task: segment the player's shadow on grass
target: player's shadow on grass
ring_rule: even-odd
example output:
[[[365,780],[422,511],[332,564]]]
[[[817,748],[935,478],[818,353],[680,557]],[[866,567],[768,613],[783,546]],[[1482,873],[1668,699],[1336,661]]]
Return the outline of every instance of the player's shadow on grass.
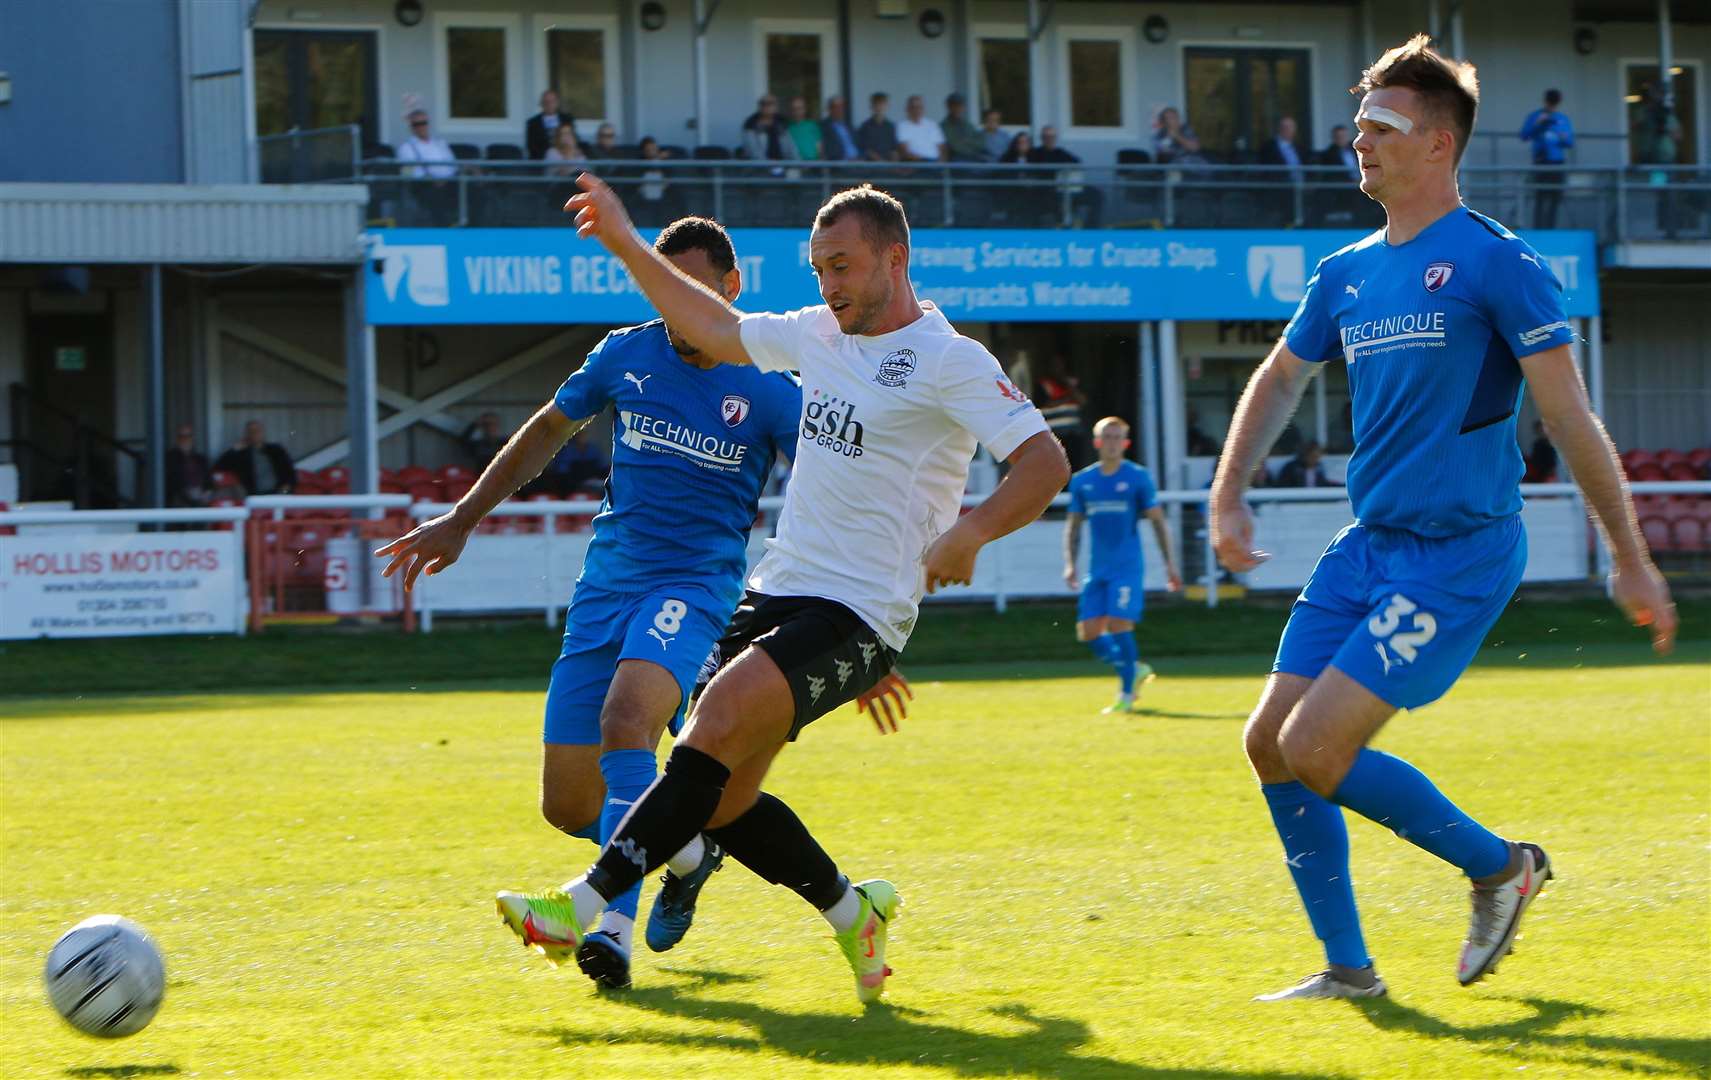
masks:
[[[1505,998],[1531,1010],[1531,1015],[1496,1024],[1457,1026],[1388,998],[1351,1001],[1376,1028],[1411,1032],[1431,1038],[1495,1044],[1490,1048],[1536,1063],[1540,1047],[1562,1052],[1564,1061],[1604,1069],[1615,1068],[1634,1073],[1677,1074],[1704,1074],[1711,1065],[1711,1040],[1664,1036],[1611,1036],[1555,1032],[1565,1022],[1606,1014],[1607,1010],[1587,1004],[1543,998]]]
[[[67,1076],[83,1078],[124,1078],[177,1075],[182,1071],[174,1064],[157,1064],[141,1065],[68,1067],[64,1071]]]
[[[982,1033],[924,1021],[924,1011],[893,1005],[870,1006],[864,1014],[783,1012],[752,1003],[693,996],[691,992],[703,986],[752,981],[755,977],[715,971],[677,970],[692,982],[687,986],[638,989],[608,998],[611,1002],[667,1017],[743,1025],[746,1036],[653,1031],[575,1031],[561,1026],[537,1031],[569,1047],[630,1042],[669,1048],[736,1050],[782,1054],[819,1064],[945,1070],[967,1077],[1027,1075],[1106,1077],[1118,1080],[1187,1080],[1191,1078],[1253,1078],[1257,1080],[1326,1080],[1328,1073],[1244,1072],[1155,1068],[1079,1052],[1093,1037],[1086,1023],[1071,1018],[1040,1016],[1021,1003],[995,1007],[990,1012],[1024,1028],[1013,1034]]]
[[[1136,708],[1131,715],[1153,718],[1172,719],[1223,720],[1247,720],[1250,713],[1242,712],[1200,712],[1168,710],[1141,706]]]

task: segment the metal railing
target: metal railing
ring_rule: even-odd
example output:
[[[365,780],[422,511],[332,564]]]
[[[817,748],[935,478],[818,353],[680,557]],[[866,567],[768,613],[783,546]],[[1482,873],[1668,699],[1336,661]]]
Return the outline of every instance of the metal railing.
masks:
[[[146,455],[88,424],[84,418],[44,398],[21,383],[13,383],[7,388],[12,438],[8,440],[18,471],[20,501],[69,500],[82,509],[104,504],[120,508],[131,506],[146,492]],[[130,493],[125,492],[121,470],[129,467]],[[61,448],[68,456],[60,456],[49,445]]]
[[[261,136],[256,139],[257,171],[262,183],[311,183],[346,180],[361,172],[363,153],[360,125],[350,124]]]
[[[773,163],[675,160],[594,162],[589,166],[621,192],[638,225],[658,225],[690,212],[709,213],[730,226],[801,227],[828,194],[860,182],[871,182],[903,198],[916,227],[1293,228],[1371,228],[1383,223],[1382,212],[1340,168],[1231,165],[1138,165],[1093,166],[965,164]],[[1500,167],[1466,166],[1461,185],[1468,204],[1517,229],[1568,228],[1593,230],[1603,242],[1711,239],[1711,169],[1694,166]],[[556,227],[566,223],[560,207],[575,189],[571,176],[547,174],[541,162],[457,162],[453,176],[424,177],[392,160],[369,159],[354,177],[370,190],[370,219],[375,224],[404,226]]]

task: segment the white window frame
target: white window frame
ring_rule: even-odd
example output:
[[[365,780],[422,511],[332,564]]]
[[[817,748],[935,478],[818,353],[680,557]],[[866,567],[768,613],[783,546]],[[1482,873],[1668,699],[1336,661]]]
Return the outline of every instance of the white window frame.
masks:
[[[486,12],[436,12],[432,15],[433,55],[433,72],[436,108],[429,108],[434,133],[443,138],[457,133],[475,136],[508,135],[512,142],[521,143],[523,117],[518,114],[523,75],[519,42],[521,24],[520,15]],[[505,116],[501,118],[460,118],[450,114],[449,60],[446,38],[448,30],[455,27],[490,28],[503,30],[506,72],[505,99]]]
[[[754,62],[751,66],[753,100],[757,100],[767,92],[767,56],[766,41],[769,34],[812,34],[821,37],[822,86],[824,96],[843,95],[842,76],[836,22],[831,19],[799,19],[761,18],[754,20],[752,42]],[[824,100],[809,108],[810,115],[824,115]],[[787,103],[780,101],[779,115],[784,118],[788,113]],[[846,101],[846,117],[855,115],[850,104]]]
[[[1051,125],[1058,128],[1061,141],[1092,139],[1137,139],[1141,133],[1138,99],[1139,78],[1136,43],[1137,28],[1109,25],[1063,25],[1055,33],[1056,86],[1059,108],[1049,111],[1061,118],[1061,123]],[[1073,107],[1069,66],[1071,41],[1116,41],[1119,46],[1119,69],[1120,83],[1118,94],[1120,121],[1117,126],[1079,127],[1072,124]],[[1035,127],[1045,126],[1042,118]]]
[[[1694,102],[1699,131],[1695,133],[1697,142],[1696,155],[1701,166],[1705,166],[1711,143],[1711,134],[1707,133],[1706,104],[1709,96],[1705,86],[1705,67],[1699,58],[1672,57],[1672,66],[1695,69],[1695,91],[1698,100]],[[1659,58],[1655,56],[1620,57],[1616,66],[1616,100],[1619,119],[1624,135],[1622,157],[1624,166],[1632,154],[1627,123],[1627,73],[1630,66],[1661,66]]]
[[[1030,41],[1026,24],[1018,23],[986,22],[970,24],[967,41],[968,59],[967,72],[968,84],[963,89],[970,108],[970,119],[978,128],[982,118],[977,113],[984,107],[980,99],[979,71],[980,65],[980,44],[983,39],[1019,40],[1029,43],[1030,89],[1029,101],[1031,118],[1027,126],[1013,119],[1005,120],[1002,126],[1004,130],[1013,132],[1033,128],[1042,113],[1039,45]]]
[[[620,67],[619,19],[616,15],[566,14],[551,15],[535,14],[530,21],[531,42],[530,53],[535,90],[527,99],[528,115],[533,116],[538,109],[539,94],[547,88],[550,67],[545,34],[552,29],[597,30],[603,33],[604,93],[609,111],[617,109],[617,114],[598,117],[575,116],[579,139],[592,140],[601,124],[611,124],[621,142],[625,137],[622,110],[622,83]]]

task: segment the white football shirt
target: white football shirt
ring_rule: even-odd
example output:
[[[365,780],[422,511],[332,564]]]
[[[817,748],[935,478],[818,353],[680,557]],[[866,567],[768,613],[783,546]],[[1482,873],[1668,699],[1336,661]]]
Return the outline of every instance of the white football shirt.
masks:
[[[801,372],[803,405],[796,458],[776,534],[748,580],[750,589],[766,595],[823,597],[842,603],[861,617],[889,647],[901,651],[914,626],[925,584],[923,558],[930,544],[956,521],[977,439],[999,460],[1048,426],[1029,398],[1008,381],[993,355],[980,343],[957,333],[934,304],[922,303],[924,316],[902,329],[878,336],[845,335],[824,304],[783,314],[745,314],[740,323],[741,340],[749,357],[761,370]]]

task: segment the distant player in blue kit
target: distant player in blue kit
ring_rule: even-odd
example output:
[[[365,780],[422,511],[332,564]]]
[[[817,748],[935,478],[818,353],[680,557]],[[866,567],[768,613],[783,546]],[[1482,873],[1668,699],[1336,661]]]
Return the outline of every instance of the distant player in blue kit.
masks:
[[[1366,745],[1399,709],[1416,709],[1441,697],[1465,670],[1520,582],[1528,554],[1518,484],[1524,470],[1515,430],[1521,388],[1527,382],[1552,441],[1571,469],[1612,552],[1611,596],[1635,624],[1649,627],[1656,651],[1669,651],[1677,628],[1674,606],[1641,538],[1614,449],[1590,407],[1576,366],[1558,280],[1536,251],[1501,225],[1461,205],[1455,171],[1473,128],[1479,87],[1472,66],[1440,57],[1421,35],[1381,56],[1357,85],[1361,191],[1385,206],[1386,228],[1322,260],[1279,344],[1256,372],[1239,403],[1211,493],[1213,543],[1225,567],[1244,573],[1267,556],[1253,549],[1253,522],[1242,498],[1245,482],[1285,425],[1319,364],[1340,357],[1348,363],[1355,441],[1347,484],[1357,520],[1333,538],[1293,606],[1268,683],[1245,731],[1246,750],[1281,839],[1295,884],[1329,968],[1261,1000],[1372,997],[1386,993],[1362,936],[1351,880],[1344,806],[1460,869],[1471,882],[1472,920],[1455,969],[1462,986],[1479,981],[1511,950],[1521,917],[1554,871],[1542,847],[1503,839],[1462,811],[1412,764]],[[1504,763],[1503,780],[1521,790],[1547,783],[1525,759]]]
[[[612,468],[589,548],[567,614],[562,653],[553,668],[545,706],[542,813],[560,831],[601,843],[656,777],[655,748],[667,724],[676,732],[698,674],[742,594],[749,536],[763,484],[778,454],[794,457],[802,391],[794,377],[710,360],[657,320],[609,333],[545,406],[511,439],[456,508],[379,550],[389,576],[403,566],[407,589],[420,573],[438,574],[455,562],[480,518],[540,472],[569,438],[609,405],[615,406]],[[742,290],[734,251],[725,230],[708,219],[684,218],[663,229],[653,248],[730,304]],[[667,950],[686,932],[698,890],[723,857],[717,846],[699,835],[673,857],[647,933],[650,947]],[[582,970],[603,987],[627,987],[639,885],[615,901],[575,955]]]
[[[1102,710],[1105,714],[1134,712],[1136,687],[1152,678],[1152,667],[1139,661],[1133,630],[1142,618],[1144,560],[1137,524],[1143,514],[1151,521],[1166,568],[1167,586],[1172,592],[1182,587],[1163,513],[1157,502],[1155,485],[1149,470],[1124,457],[1131,444],[1128,424],[1113,415],[1096,422],[1092,433],[1099,460],[1075,473],[1069,484],[1070,504],[1064,537],[1065,580],[1071,589],[1079,589],[1077,637],[1119,674],[1119,694],[1114,704]],[[1076,573],[1083,521],[1090,522],[1090,557],[1085,578]]]

